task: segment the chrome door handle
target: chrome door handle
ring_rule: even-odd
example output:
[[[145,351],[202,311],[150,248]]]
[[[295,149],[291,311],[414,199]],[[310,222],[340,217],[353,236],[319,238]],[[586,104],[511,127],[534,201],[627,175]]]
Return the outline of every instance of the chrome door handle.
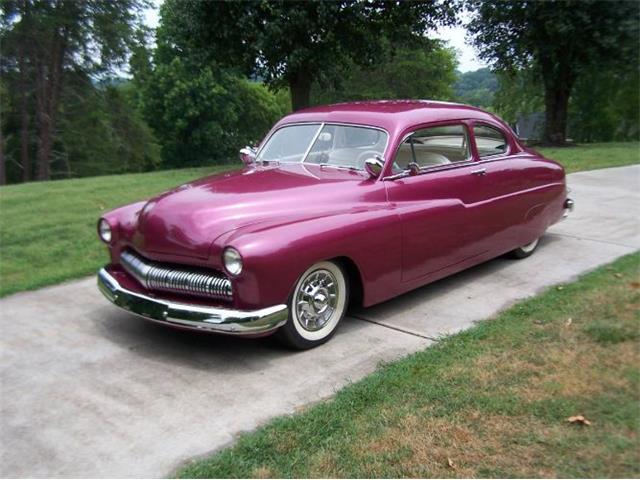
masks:
[[[486,175],[486,168],[482,168],[478,169],[471,171],[471,174],[474,175],[482,176]]]

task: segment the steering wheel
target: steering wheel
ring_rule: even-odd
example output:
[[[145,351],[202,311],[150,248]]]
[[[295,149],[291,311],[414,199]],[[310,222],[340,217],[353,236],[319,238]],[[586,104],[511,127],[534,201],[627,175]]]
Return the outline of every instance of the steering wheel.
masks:
[[[330,158],[328,153],[326,151],[322,151],[317,153],[317,160],[315,163],[323,164],[324,163],[328,163],[329,158]]]

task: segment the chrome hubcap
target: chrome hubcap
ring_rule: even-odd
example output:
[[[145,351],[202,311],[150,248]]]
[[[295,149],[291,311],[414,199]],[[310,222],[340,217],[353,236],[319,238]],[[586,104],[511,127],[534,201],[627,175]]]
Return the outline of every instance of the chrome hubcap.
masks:
[[[310,273],[302,282],[296,296],[296,312],[301,325],[305,330],[312,331],[316,331],[324,327],[331,318],[335,311],[339,296],[337,281],[333,274],[327,270],[322,269]]]

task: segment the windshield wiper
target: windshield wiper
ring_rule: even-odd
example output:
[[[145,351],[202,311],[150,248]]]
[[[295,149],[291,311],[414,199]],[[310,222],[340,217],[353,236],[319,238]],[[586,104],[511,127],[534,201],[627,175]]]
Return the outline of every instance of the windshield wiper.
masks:
[[[280,164],[280,160],[264,160],[262,159],[258,161],[263,165],[267,164],[271,164],[272,163],[278,165]],[[256,163],[258,163],[257,161]]]
[[[323,167],[328,167],[340,169],[345,169],[353,171],[357,171],[361,170],[356,167],[339,165],[324,163],[320,163],[322,164],[316,164],[318,165],[322,168]]]

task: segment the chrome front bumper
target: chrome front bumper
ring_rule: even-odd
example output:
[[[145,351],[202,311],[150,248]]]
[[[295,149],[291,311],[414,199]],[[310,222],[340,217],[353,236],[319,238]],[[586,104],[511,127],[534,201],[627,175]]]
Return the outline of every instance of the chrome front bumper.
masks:
[[[237,335],[258,335],[273,331],[286,323],[288,316],[288,307],[284,305],[278,305],[262,309],[250,311],[244,311],[213,307],[185,304],[154,298],[125,289],[118,282],[104,267],[98,274],[98,287],[108,300],[126,310],[150,320],[169,325],[197,330]]]

